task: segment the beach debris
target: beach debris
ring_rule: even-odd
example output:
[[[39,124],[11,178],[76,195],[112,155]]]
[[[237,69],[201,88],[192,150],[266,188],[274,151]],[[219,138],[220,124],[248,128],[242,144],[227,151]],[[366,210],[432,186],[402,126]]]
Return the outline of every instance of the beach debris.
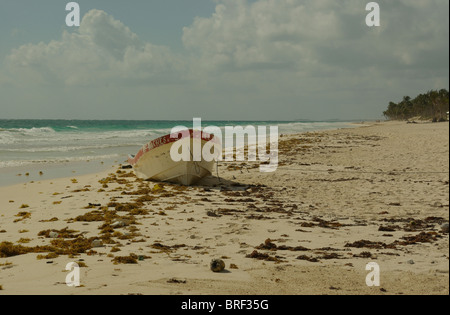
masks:
[[[87,250],[92,249],[92,243],[96,238],[91,238],[87,239],[82,236],[77,236],[75,239],[69,240],[62,239],[61,237],[51,240],[49,245],[31,247],[27,247],[20,245],[15,245],[9,242],[4,242],[0,243],[0,258],[4,258],[16,256],[31,253],[55,253],[59,255],[75,255],[85,253],[91,255],[97,252]]]
[[[118,256],[116,257],[111,261],[115,264],[138,264],[137,258],[138,259],[139,257],[135,254],[132,253],[128,256]]]
[[[1,243],[0,244],[0,258],[6,258],[20,255],[28,253],[28,248],[21,245],[14,245],[13,243],[9,242],[3,242]]]
[[[407,263],[413,265],[415,264],[414,260],[410,259],[412,260],[408,260]]]
[[[27,238],[22,238],[16,242],[22,244],[26,244],[32,241],[30,240],[32,239]]]
[[[54,217],[50,219],[39,220],[39,222],[44,222],[42,223],[51,222],[55,222],[60,220],[56,217]]]
[[[66,227],[66,228],[59,230],[44,230],[39,232],[37,236],[42,236],[46,238],[69,238],[73,239],[78,237],[82,235],[83,234],[74,234],[78,232],[77,231],[71,230]]]
[[[386,243],[380,242],[375,242],[367,240],[359,240],[361,241],[356,241],[353,243],[348,243],[344,246],[346,247],[361,248],[383,249],[390,248],[392,249],[395,249],[395,245],[387,245]]]
[[[329,289],[330,290],[341,290],[341,288],[339,287],[330,286]]]
[[[55,253],[50,253],[46,255],[37,255],[36,259],[38,260],[47,259],[54,259],[59,257],[59,255]]]
[[[106,214],[100,211],[94,211],[86,213],[83,215],[77,216],[74,220],[74,221],[83,222],[95,222],[104,221],[104,217]]]
[[[210,210],[208,212],[207,210],[207,215],[211,217],[221,217],[221,215],[219,215],[216,211]]]
[[[310,262],[314,262],[315,263],[320,261],[316,258],[305,255],[301,255],[299,256],[295,259],[301,260],[305,260]]]
[[[309,249],[302,246],[298,246],[294,247],[284,245],[278,246],[272,242],[273,241],[269,238],[262,244],[261,244],[255,249],[266,250],[274,251],[279,250],[300,251],[309,251]]]
[[[27,212],[20,212],[15,216],[20,218],[13,221],[15,223],[22,221],[31,217],[31,213]]]
[[[210,267],[211,271],[216,272],[214,273],[222,272],[225,268],[225,262],[223,260],[219,259],[213,259],[210,263]]]
[[[110,226],[113,228],[117,228],[124,227],[128,225],[128,222],[124,220],[117,220],[113,222]]]
[[[162,252],[167,252],[165,253],[171,252],[174,250],[178,250],[176,249],[187,247],[185,244],[177,244],[172,246],[166,245],[165,245],[157,242],[149,246],[154,249],[159,250]]]
[[[103,247],[103,242],[101,240],[95,239],[97,240],[93,240],[91,244],[92,249],[93,248],[96,248]]]
[[[342,257],[342,256],[336,253],[328,253],[324,254],[319,258],[327,260],[337,259],[341,259]]]
[[[441,225],[441,229],[443,233],[449,233],[449,223],[445,223]]]
[[[436,239],[441,236],[439,236],[437,232],[422,232],[418,234],[413,236],[405,236],[401,238],[405,241],[399,241],[393,242],[396,244],[405,246],[408,245],[412,245],[418,243],[431,243],[438,240]]]
[[[364,251],[359,254],[353,254],[353,257],[364,258],[376,258],[371,254],[373,253],[366,251]]]
[[[380,226],[378,230],[379,231],[389,232],[393,232],[400,227],[396,226]]]
[[[176,278],[172,278],[168,280],[167,279],[167,283],[180,284],[186,284],[187,282],[187,280],[181,280]]]
[[[52,231],[53,232],[49,232],[49,236],[47,237],[52,238],[59,238],[59,233]]]
[[[251,258],[261,260],[277,262],[281,262],[281,257],[279,256],[270,256],[270,255],[265,253],[261,253],[256,250],[254,250],[251,254],[247,255],[246,254],[246,258]]]

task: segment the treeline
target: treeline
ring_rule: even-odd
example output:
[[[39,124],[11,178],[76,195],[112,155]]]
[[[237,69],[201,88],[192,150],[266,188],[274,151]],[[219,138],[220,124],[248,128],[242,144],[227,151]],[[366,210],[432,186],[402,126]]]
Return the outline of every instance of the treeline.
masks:
[[[383,113],[386,118],[392,120],[407,120],[412,118],[429,119],[436,121],[442,121],[447,119],[447,113],[449,110],[449,91],[442,89],[440,90],[431,90],[425,94],[421,94],[412,100],[409,96],[404,96],[402,101],[398,103],[390,102],[387,110]]]

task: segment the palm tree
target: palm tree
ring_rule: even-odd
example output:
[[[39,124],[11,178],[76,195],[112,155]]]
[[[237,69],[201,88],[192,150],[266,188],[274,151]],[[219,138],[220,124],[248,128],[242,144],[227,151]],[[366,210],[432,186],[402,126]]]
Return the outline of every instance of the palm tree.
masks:
[[[384,116],[389,119],[408,119],[415,116],[420,116],[424,119],[442,120],[446,118],[446,114],[449,110],[449,92],[444,89],[438,90],[431,90],[424,94],[419,94],[416,98],[412,99],[408,96],[404,96],[402,101],[399,103],[390,102],[387,110],[383,112]]]

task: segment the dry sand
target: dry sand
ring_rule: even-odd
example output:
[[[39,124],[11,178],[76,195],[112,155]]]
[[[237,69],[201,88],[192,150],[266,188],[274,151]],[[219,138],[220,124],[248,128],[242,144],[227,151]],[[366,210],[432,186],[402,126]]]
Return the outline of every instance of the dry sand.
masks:
[[[449,124],[388,122],[367,124],[358,128],[309,133],[282,137],[280,144],[280,166],[276,173],[263,174],[251,165],[242,169],[240,163],[222,164],[220,170],[221,182],[215,177],[207,178],[197,186],[188,188],[137,180],[129,169],[114,168],[107,172],[92,175],[30,183],[0,188],[0,258],[0,274],[0,295],[19,294],[253,294],[449,294],[449,260],[448,233],[442,233],[440,225],[449,221]],[[68,262],[78,262],[81,266],[81,287],[69,287],[64,283],[68,272],[65,268]],[[380,267],[380,287],[366,286],[366,265],[375,261]],[[222,258],[226,264],[226,271],[219,273],[210,272],[209,263],[213,258]],[[50,230],[61,232],[66,228],[73,231],[57,239],[48,237]],[[102,239],[103,247],[89,248],[94,238]],[[120,257],[127,257],[136,264],[114,263]],[[122,220],[127,226],[111,227],[111,223]],[[59,257],[41,258],[50,252],[59,252]]]

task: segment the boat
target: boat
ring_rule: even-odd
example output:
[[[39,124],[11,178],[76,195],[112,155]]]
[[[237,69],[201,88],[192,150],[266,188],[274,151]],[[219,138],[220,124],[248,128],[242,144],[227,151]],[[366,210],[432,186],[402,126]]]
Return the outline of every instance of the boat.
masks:
[[[198,161],[194,161],[194,157],[193,148],[203,148],[208,142],[219,143],[217,137],[204,132],[189,129],[180,137],[180,133],[176,134],[169,134],[149,142],[141,148],[137,154],[129,156],[128,161],[133,168],[138,177],[147,180],[162,182],[166,182],[188,186],[193,185],[203,178],[212,174],[216,160],[206,161],[202,156]],[[186,160],[174,161],[171,155],[172,146],[178,141],[185,141],[189,150],[190,160]],[[189,130],[189,136],[186,135]]]

